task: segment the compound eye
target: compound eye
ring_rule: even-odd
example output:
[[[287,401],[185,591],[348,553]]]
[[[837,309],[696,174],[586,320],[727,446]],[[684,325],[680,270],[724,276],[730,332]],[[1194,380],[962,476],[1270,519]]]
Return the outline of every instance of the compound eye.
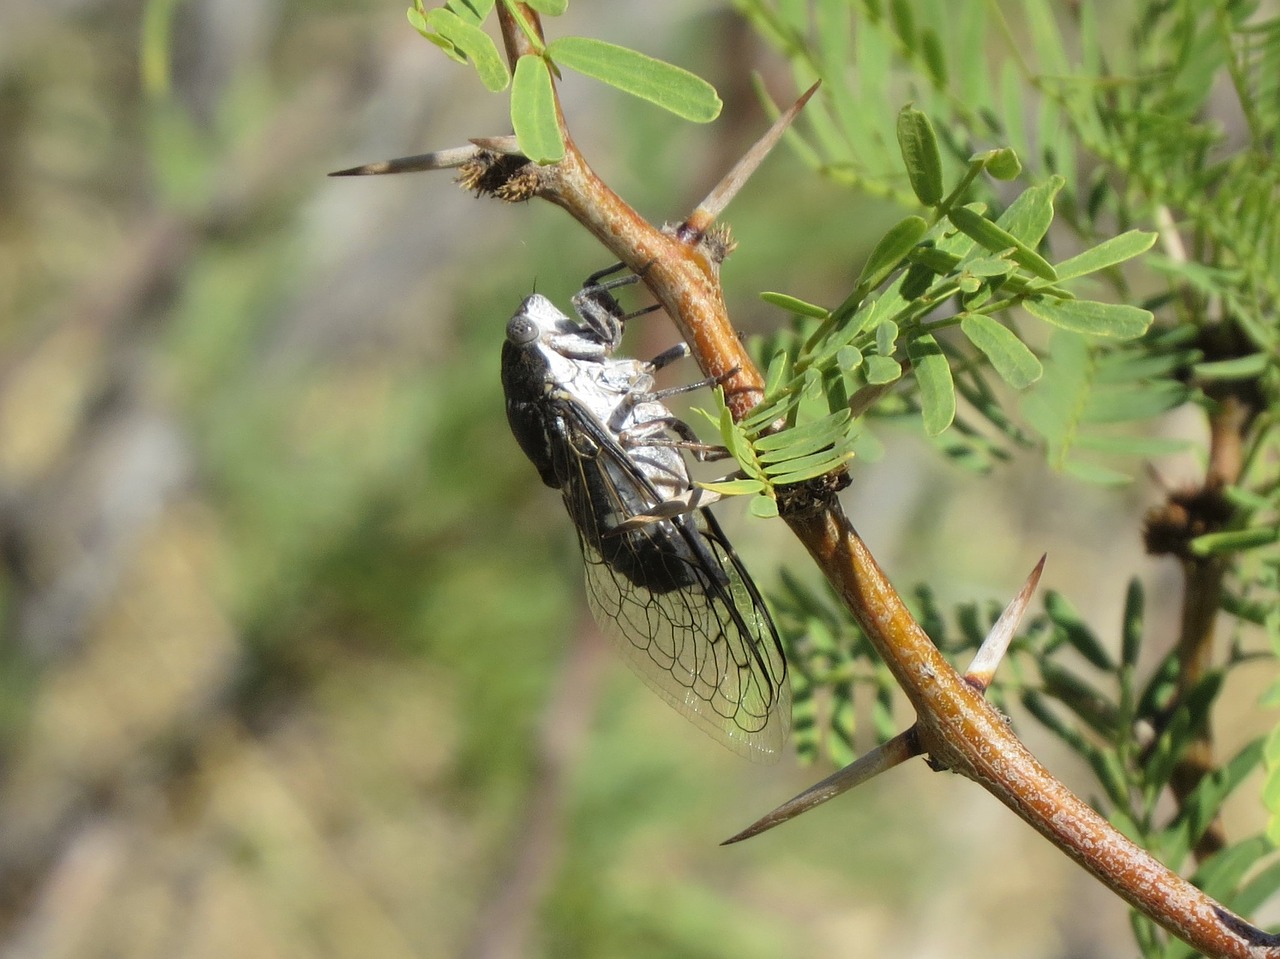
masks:
[[[506,334],[509,342],[516,346],[527,346],[535,342],[538,338],[538,330],[533,321],[523,314],[517,314],[508,322]]]

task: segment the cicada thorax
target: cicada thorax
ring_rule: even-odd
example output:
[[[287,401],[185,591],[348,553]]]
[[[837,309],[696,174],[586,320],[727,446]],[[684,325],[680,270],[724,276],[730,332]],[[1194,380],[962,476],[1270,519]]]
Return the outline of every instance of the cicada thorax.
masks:
[[[626,316],[607,290],[614,284],[588,286],[573,301],[582,322],[573,321],[540,295],[528,296],[510,323],[502,354],[502,379],[512,432],[546,484],[560,490],[578,535],[584,559],[589,604],[603,632],[614,641],[632,668],[662,697],[721,742],[753,758],[775,758],[785,742],[790,716],[786,666],[777,632],[760,595],[710,512],[681,505],[692,484],[679,442],[692,435],[655,394],[651,372],[683,353],[675,349],[648,363],[614,355]]]

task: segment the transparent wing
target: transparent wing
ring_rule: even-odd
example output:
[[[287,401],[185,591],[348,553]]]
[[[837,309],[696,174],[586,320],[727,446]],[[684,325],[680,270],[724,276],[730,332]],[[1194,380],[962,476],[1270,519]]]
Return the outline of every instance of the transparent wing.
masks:
[[[556,466],[567,507],[577,527],[584,560],[589,605],[601,630],[613,640],[630,666],[653,690],[715,739],[739,753],[755,760],[775,760],[785,745],[790,723],[790,690],[780,640],[762,598],[712,515],[704,509],[618,533],[614,527],[626,518],[651,511],[662,499],[633,460],[587,411],[568,400],[563,419],[570,442],[559,445]]]

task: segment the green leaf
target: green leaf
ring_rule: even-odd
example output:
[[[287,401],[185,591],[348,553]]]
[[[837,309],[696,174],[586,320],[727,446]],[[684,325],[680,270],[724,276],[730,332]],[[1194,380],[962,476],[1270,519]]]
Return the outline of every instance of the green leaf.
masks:
[[[913,248],[909,253],[909,259],[918,265],[937,275],[946,275],[950,273],[960,264],[962,257],[952,252],[930,245],[925,244]],[[907,299],[914,299],[917,294],[911,294],[904,291],[902,295]],[[907,284],[904,278],[904,286]]]
[[[767,489],[767,485],[756,479],[745,478],[718,482],[695,482],[697,487],[719,493],[725,496],[747,495],[760,493]]]
[[[1267,834],[1275,844],[1280,845],[1280,727],[1276,727],[1266,738],[1264,748],[1265,769],[1267,773],[1263,788],[1263,802],[1271,814],[1266,828]]]
[[[1184,384],[1168,381],[1149,384],[1136,384],[1128,387],[1100,390],[1090,394],[1083,408],[1078,411],[1080,422],[1095,423],[1117,423],[1151,418],[1181,405],[1188,398],[1188,392]]]
[[[933,336],[927,334],[913,338],[907,344],[907,354],[911,359],[919,388],[925,431],[928,436],[937,436],[947,429],[954,420],[956,409],[955,388],[948,361]]]
[[[554,95],[550,74],[546,64],[541,58],[533,55],[525,55],[518,58],[512,83],[511,112],[513,127],[521,151],[532,161],[543,165],[557,162],[564,157],[564,145],[556,115]]]
[[[937,34],[933,29],[926,27],[922,32],[920,38],[920,51],[929,75],[935,86],[943,89],[947,87],[948,70],[942,43]]]
[[[1024,190],[1009,206],[999,218],[998,225],[1031,249],[1040,243],[1052,222],[1054,215],[1053,200],[1066,183],[1061,176],[1053,176],[1046,181]]]
[[[1177,693],[1179,672],[1181,668],[1175,651],[1164,657],[1150,677],[1141,693],[1135,712],[1135,718],[1151,721],[1163,721],[1162,714]]]
[[[854,456],[851,450],[845,449],[841,451],[824,450],[818,453],[779,464],[778,468],[769,470],[770,480],[777,486],[798,483],[823,475],[837,469]]]
[[[762,292],[759,297],[764,301],[794,314],[820,319],[825,319],[830,315],[830,311],[825,308],[786,294],[771,292]]]
[[[789,354],[783,350],[775,353],[769,362],[765,377],[765,396],[771,396],[775,395],[787,378],[790,372],[791,364]]]
[[[429,12],[426,17],[426,24],[451,43],[469,58],[487,89],[497,93],[505,88],[510,78],[506,65],[492,40],[485,31],[463,19],[448,9],[438,8]]]
[[[863,359],[863,355],[861,351],[855,347],[851,346],[844,346],[837,351],[836,356],[837,368],[844,371],[851,371],[862,365]]]
[[[902,262],[928,229],[928,224],[922,217],[909,216],[898,223],[883,236],[868,258],[855,284],[854,303],[855,307],[872,290],[879,286]]]
[[[1157,237],[1157,233],[1134,230],[1130,230],[1058,264],[1056,268],[1059,280],[1066,280],[1093,273],[1125,261],[1146,251],[1153,245]]]
[[[979,257],[968,260],[964,263],[964,272],[973,276],[986,278],[991,277],[1005,277],[1014,270],[1014,263],[1000,256],[991,256],[989,257]]]
[[[1195,871],[1190,880],[1208,895],[1224,901],[1230,897],[1242,879],[1262,857],[1272,850],[1269,843],[1263,836],[1255,836],[1240,841],[1222,850],[1211,857]]]
[[[1232,908],[1239,911],[1240,915],[1253,915],[1280,887],[1280,863],[1272,863],[1250,877],[1232,898]]]
[[[899,332],[899,326],[891,320],[884,320],[876,327],[876,340],[877,352],[884,357],[890,357],[894,353]]]
[[[687,120],[704,123],[715,119],[721,111],[722,103],[713,86],[691,72],[625,47],[586,37],[563,37],[548,44],[548,52],[555,63],[592,77],[630,94],[653,103]]]
[[[1223,766],[1203,778],[1186,798],[1178,815],[1178,820],[1186,820],[1190,838],[1193,843],[1199,839],[1217,816],[1222,804],[1263,759],[1263,740],[1259,738],[1250,742]]]
[[[815,451],[823,446],[831,445],[843,437],[851,416],[850,410],[844,409],[814,422],[784,430],[762,437],[755,442],[755,447],[763,462],[769,459],[763,454],[783,450],[801,450],[788,455],[796,456]]]
[[[979,314],[969,314],[961,320],[961,330],[974,346],[987,356],[999,376],[1014,389],[1022,389],[1039,379],[1043,372],[1041,363],[1030,350],[1011,330],[987,316]]]
[[[1116,711],[1113,704],[1094,686],[1081,677],[1060,665],[1053,659],[1046,658],[1040,663],[1041,676],[1045,692],[1056,698],[1092,730],[1108,740],[1112,739],[1116,731]]]
[[[1021,172],[1022,164],[1017,154],[1013,149],[1001,148],[991,151],[985,162],[985,167],[988,173],[995,179],[1007,181],[1015,179]]]
[[[1019,239],[995,223],[969,207],[957,207],[948,212],[948,219],[962,232],[993,253],[1011,249],[1010,257],[1017,263],[1041,278],[1052,281],[1058,278],[1052,265]]]
[[[748,510],[753,516],[766,519],[776,518],[779,514],[776,500],[767,495],[761,495],[752,499],[749,504]]]
[[[1265,547],[1280,541],[1280,526],[1274,525],[1200,535],[1189,542],[1189,551],[1198,556],[1209,556]]]
[[[1214,669],[1207,673],[1184,695],[1151,750],[1144,772],[1147,783],[1161,788],[1168,783],[1178,762],[1192,744],[1195,738],[1205,727],[1210,710],[1222,687],[1223,673],[1221,669]]]
[[[453,55],[451,51],[451,45],[447,45],[438,38],[433,35],[427,25],[424,13],[415,6],[407,9],[407,18],[416,31]]]
[[[465,21],[479,27],[487,18],[493,8],[495,0],[450,0],[445,6]],[[421,0],[416,0],[419,5],[421,5]]]
[[[829,718],[830,734],[827,744],[828,754],[835,765],[842,767],[856,760],[855,744],[857,728],[857,712],[853,699],[852,691],[848,684],[842,684],[832,690],[832,699]]]
[[[529,7],[540,14],[551,16],[557,16],[561,15],[566,11],[568,0],[523,0]]]
[[[1149,353],[1147,349],[1110,350],[1098,357],[1096,380],[1099,384],[1116,384],[1173,379],[1184,380],[1186,370],[1196,355],[1196,351],[1177,351],[1173,353]],[[1153,344],[1154,349],[1162,349],[1157,345]]]
[[[902,108],[898,116],[896,129],[899,146],[912,188],[920,202],[928,207],[936,206],[943,198],[943,181],[940,155],[934,130],[927,116],[910,106]]]
[[[1124,768],[1117,755],[1111,750],[1091,749],[1086,756],[1091,768],[1105,789],[1110,800],[1117,808],[1116,812],[1122,810],[1129,800],[1128,785]]]
[[[892,0],[890,11],[895,29],[907,49],[915,49],[915,23],[910,0]]]
[[[1197,379],[1223,381],[1252,380],[1262,375],[1269,365],[1274,362],[1274,357],[1264,353],[1257,353],[1231,359],[1198,363],[1193,366],[1193,372]]]
[[[1027,690],[1022,693],[1021,701],[1030,714],[1043,726],[1063,740],[1072,750],[1083,755],[1094,748],[1077,728],[1068,722],[1050,707],[1048,698],[1034,690]]]
[[[898,361],[890,357],[879,355],[872,355],[865,358],[865,374],[868,383],[874,385],[882,385],[894,382],[901,377],[901,367]]]
[[[1132,339],[1144,333],[1154,320],[1152,312],[1140,308],[1121,304],[1108,304],[1094,301],[1078,300],[1064,300],[1051,297],[1040,297],[1026,300],[1021,304],[1027,312],[1051,324],[1074,332],[1098,336],[1109,336],[1121,339]]]
[[[1112,671],[1116,668],[1111,656],[1103,647],[1072,604],[1056,591],[1049,591],[1044,598],[1044,607],[1047,614],[1064,639],[1093,665],[1099,669],[1106,671]]]
[[[1121,657],[1122,665],[1131,668],[1136,667],[1141,647],[1144,626],[1145,594],[1140,580],[1135,577],[1130,580],[1126,593],[1122,624],[1122,648]]]
[[[733,457],[748,476],[757,479],[767,486],[767,478],[756,458],[755,452],[742,430],[741,425],[734,422],[732,415],[724,401],[723,387],[715,389],[715,395],[719,409],[718,427],[721,438]]]

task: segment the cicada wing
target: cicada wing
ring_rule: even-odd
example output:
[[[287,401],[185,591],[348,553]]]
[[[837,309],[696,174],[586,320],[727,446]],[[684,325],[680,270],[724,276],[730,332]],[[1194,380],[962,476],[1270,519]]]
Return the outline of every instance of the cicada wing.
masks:
[[[786,744],[790,723],[790,690],[780,640],[760,594],[712,516],[705,509],[620,532],[614,530],[620,520],[652,510],[661,501],[659,494],[623,449],[581,410],[582,418],[571,429],[583,432],[584,442],[565,444],[561,490],[577,527],[584,560],[588,602],[599,627],[616,644],[629,666],[659,695],[715,739],[742,755],[766,762],[777,758]]]
[[[741,576],[741,568],[719,549],[711,550],[728,578],[719,584],[700,567],[697,574],[701,584],[659,593],[625,579],[583,540],[588,602],[602,630],[614,640],[628,663],[652,689],[711,736],[742,755],[761,760],[775,760],[784,748],[790,726],[790,690],[780,646],[767,612],[753,601],[754,587]]]

